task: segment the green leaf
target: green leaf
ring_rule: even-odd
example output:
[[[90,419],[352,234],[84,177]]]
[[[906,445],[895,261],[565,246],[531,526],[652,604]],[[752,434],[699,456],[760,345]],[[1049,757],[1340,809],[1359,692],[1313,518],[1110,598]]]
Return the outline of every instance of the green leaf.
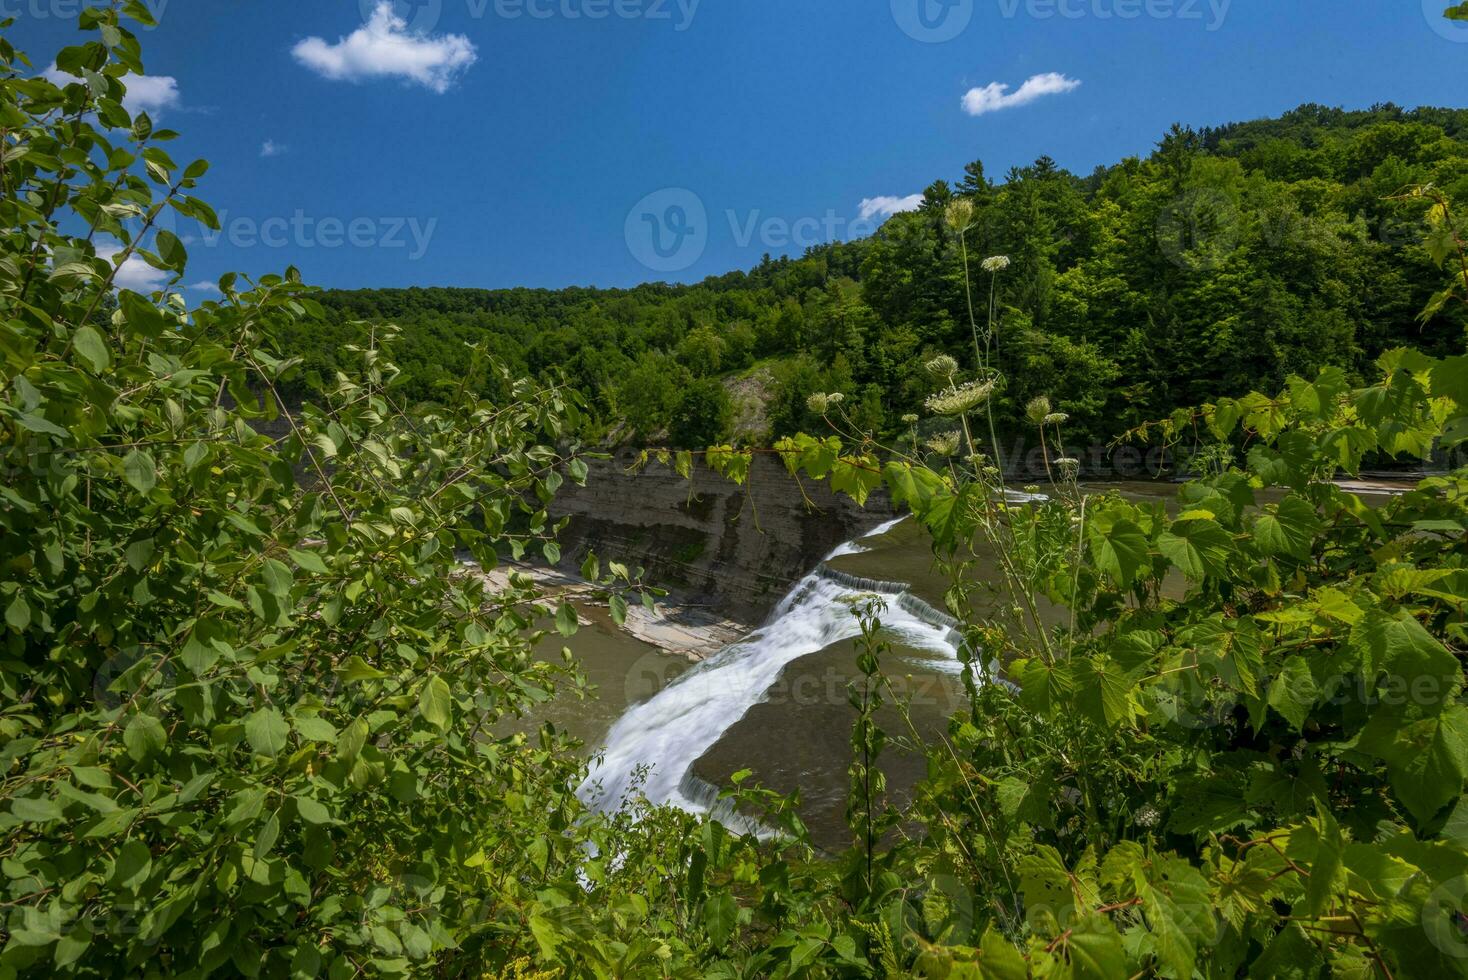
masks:
[[[297,566],[303,570],[316,574],[329,574],[329,569],[319,554],[313,551],[297,549],[288,549],[288,555]]]
[[[328,824],[332,822],[331,814],[327,807],[318,801],[307,796],[297,795],[293,797],[296,805],[297,812],[303,821],[311,824],[320,825]]]
[[[61,819],[63,815],[61,808],[56,802],[50,799],[29,797],[15,797],[11,803],[11,813],[18,819],[25,822],[40,823]]]
[[[1221,576],[1225,573],[1228,557],[1232,550],[1232,539],[1226,530],[1211,519],[1192,518],[1177,520],[1158,537],[1158,549],[1190,579],[1201,580],[1206,576]]]
[[[1291,494],[1279,503],[1276,509],[1259,514],[1254,526],[1254,541],[1262,553],[1270,555],[1286,555],[1301,559],[1309,557],[1313,540],[1320,533],[1321,525],[1314,509],[1309,503],[1295,494]]]
[[[140,840],[130,839],[121,846],[113,862],[113,866],[109,879],[110,885],[129,891],[136,890],[145,883],[152,868],[152,855],[148,846]]]
[[[7,624],[18,633],[24,632],[30,625],[32,618],[31,609],[23,594],[17,592],[6,608],[5,619]]]
[[[124,458],[123,465],[124,477],[129,484],[140,493],[147,494],[155,487],[157,479],[157,468],[153,457],[145,451],[135,448]]]
[[[1128,976],[1132,971],[1128,970],[1126,957],[1121,937],[1112,923],[1105,916],[1089,915],[1069,930],[1070,934],[1065,941],[1065,953],[1071,969],[1069,975],[1077,980],[1112,980]]]
[[[101,334],[89,324],[79,328],[72,337],[72,344],[78,355],[83,359],[94,374],[102,374],[111,364],[111,356],[106,343]]]
[[[1136,578],[1137,572],[1148,564],[1150,546],[1147,538],[1138,525],[1128,519],[1119,519],[1106,528],[1097,523],[1091,526],[1090,542],[1093,558],[1098,568],[1124,589],[1130,588]]]
[[[161,722],[152,714],[139,713],[132,716],[124,730],[123,735],[124,744],[133,760],[142,762],[163,748],[167,740],[167,734]]]
[[[252,749],[259,754],[269,757],[277,756],[288,745],[289,727],[281,712],[273,707],[262,707],[248,716],[244,723],[246,738]]]
[[[720,891],[709,896],[705,901],[703,913],[703,922],[711,943],[716,949],[725,946],[734,933],[737,921],[737,906],[732,896],[727,891]]]
[[[54,953],[54,964],[59,969],[64,969],[70,966],[80,959],[90,947],[92,939],[92,929],[84,926],[75,928],[63,936],[57,941]]]
[[[1392,790],[1420,824],[1428,821],[1446,804],[1463,793],[1465,779],[1468,775],[1468,708],[1455,704],[1439,715],[1403,725],[1393,720],[1391,711],[1379,711],[1362,734],[1361,748],[1386,759]]]
[[[1287,659],[1279,673],[1271,682],[1268,689],[1268,703],[1298,731],[1302,729],[1318,694],[1318,688],[1308,662],[1302,656],[1294,655]]]
[[[371,666],[360,655],[354,655],[338,668],[338,673],[343,683],[348,684],[387,677],[387,673]]]
[[[559,606],[556,616],[556,625],[559,632],[566,637],[570,637],[576,634],[579,624],[577,615],[573,607],[568,602],[562,601]]]
[[[435,674],[429,678],[420,691],[419,708],[425,720],[442,731],[447,729],[451,720],[452,696],[449,686],[440,675]]]
[[[334,743],[339,736],[337,729],[327,720],[315,715],[296,715],[293,721],[293,726],[300,736],[309,741]]]
[[[369,726],[365,718],[357,718],[343,730],[336,743],[337,756],[344,762],[354,762],[364,747],[369,735]]]

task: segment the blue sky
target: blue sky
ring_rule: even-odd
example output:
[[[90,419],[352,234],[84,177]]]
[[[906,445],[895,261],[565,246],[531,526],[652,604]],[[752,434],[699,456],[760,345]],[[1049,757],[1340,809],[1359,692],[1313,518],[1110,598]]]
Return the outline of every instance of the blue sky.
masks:
[[[977,157],[995,177],[1046,152],[1077,174],[1150,148],[1173,121],[1199,126],[1280,113],[1305,101],[1359,108],[1379,103],[1459,105],[1468,68],[1468,30],[1431,17],[1444,0],[439,0],[279,0],[147,0],[161,23],[143,36],[149,73],[172,78],[136,95],[183,135],[173,156],[211,159],[202,194],[225,219],[225,233],[206,241],[189,227],[191,283],[232,270],[262,274],[295,263],[309,281],[328,286],[624,286],[647,280],[689,281],[754,264],[764,252],[799,254],[809,242],[861,232],[862,201],[874,220],[939,177],[954,179]],[[77,0],[0,0],[0,10],[17,19],[9,35],[40,64],[71,37]]]

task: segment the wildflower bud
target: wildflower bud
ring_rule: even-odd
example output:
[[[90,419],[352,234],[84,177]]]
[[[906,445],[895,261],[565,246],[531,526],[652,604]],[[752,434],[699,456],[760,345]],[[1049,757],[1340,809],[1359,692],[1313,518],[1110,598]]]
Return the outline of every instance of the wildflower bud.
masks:
[[[1047,396],[1041,395],[1032,399],[1027,403],[1025,411],[1027,419],[1036,424],[1042,424],[1043,419],[1051,413],[1051,402]]]
[[[937,356],[925,363],[925,368],[932,377],[939,380],[947,380],[957,373],[958,365],[955,359],[945,354]]]
[[[945,222],[952,231],[960,234],[967,230],[972,224],[974,211],[973,202],[966,198],[957,198],[949,203],[945,210]]]
[[[829,400],[827,395],[823,393],[817,393],[809,396],[807,400],[807,408],[811,413],[819,415],[825,415],[828,409]]]

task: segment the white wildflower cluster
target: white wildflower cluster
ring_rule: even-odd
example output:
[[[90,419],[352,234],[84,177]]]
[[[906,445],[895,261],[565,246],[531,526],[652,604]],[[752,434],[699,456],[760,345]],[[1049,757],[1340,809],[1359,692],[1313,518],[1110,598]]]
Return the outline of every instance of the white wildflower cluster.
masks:
[[[1060,425],[1065,423],[1069,418],[1068,413],[1053,412],[1046,415],[1043,420],[1043,424],[1050,425]]]
[[[902,423],[910,426],[915,424],[919,421],[919,417],[915,414],[906,414],[901,417]]]
[[[961,437],[959,431],[951,431],[930,437],[925,444],[932,452],[942,456],[954,456],[959,449]]]
[[[987,258],[982,262],[981,266],[984,271],[991,273],[997,273],[1008,268],[1010,264],[1010,260],[1008,256],[999,255]]]
[[[1078,474],[1080,465],[1079,460],[1069,457],[1063,457],[1056,460],[1056,464],[1061,473],[1064,478],[1069,479],[1073,478]]]
[[[994,391],[997,382],[993,379],[982,381],[972,381],[960,386],[953,386],[926,399],[925,405],[929,411],[937,415],[952,416],[961,415],[972,411],[986,402]]]

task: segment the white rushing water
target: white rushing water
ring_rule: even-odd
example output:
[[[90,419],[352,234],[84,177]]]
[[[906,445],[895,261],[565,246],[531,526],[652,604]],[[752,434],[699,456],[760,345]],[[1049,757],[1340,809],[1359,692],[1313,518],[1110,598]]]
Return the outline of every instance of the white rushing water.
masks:
[[[823,566],[795,585],[762,628],[695,667],[645,702],[630,707],[609,732],[602,756],[578,791],[584,801],[603,810],[616,810],[628,796],[638,791],[653,803],[669,803],[694,812],[706,812],[708,799],[693,799],[685,789],[685,777],[694,763],[769,692],[788,663],[861,633],[850,601],[873,590],[835,580]],[[930,651],[957,662],[955,637],[948,625],[931,623],[898,603],[898,594],[888,593],[887,609],[879,616],[884,628],[909,647]]]
[[[884,535],[907,519],[909,515],[904,515],[882,524],[861,536],[840,545],[824,558],[826,562],[842,556],[862,553],[867,551],[871,548],[862,542]]]

